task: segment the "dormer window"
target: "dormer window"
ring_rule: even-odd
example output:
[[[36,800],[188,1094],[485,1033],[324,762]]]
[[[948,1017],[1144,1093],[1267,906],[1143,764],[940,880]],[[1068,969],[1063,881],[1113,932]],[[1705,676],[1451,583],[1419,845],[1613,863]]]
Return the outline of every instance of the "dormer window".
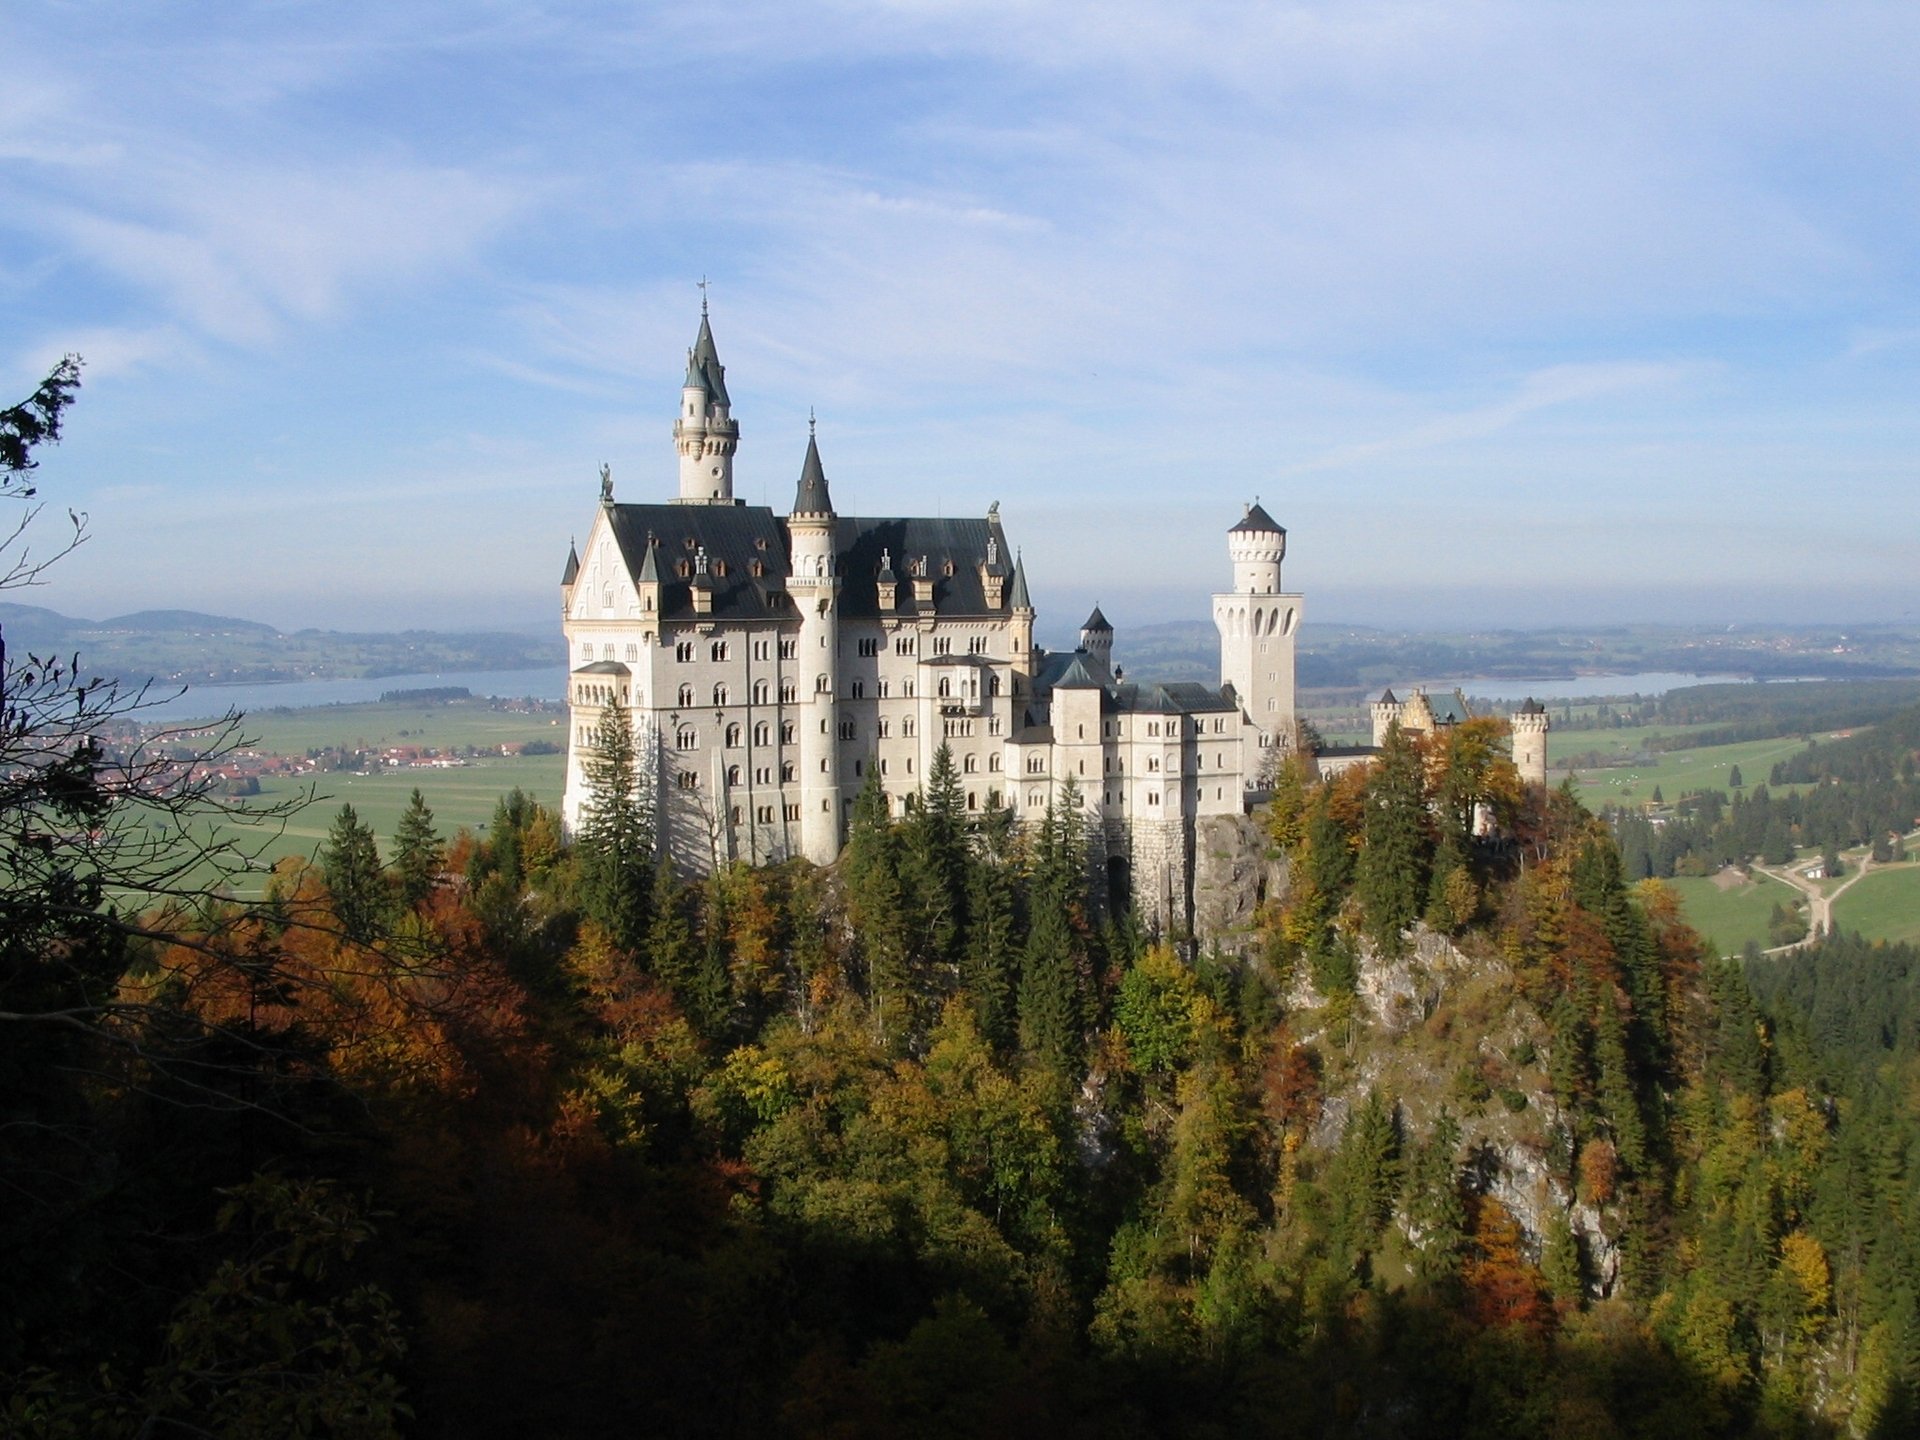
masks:
[[[692,571],[691,565],[689,561],[682,559],[676,563],[675,572],[678,578],[685,579],[690,578]]]

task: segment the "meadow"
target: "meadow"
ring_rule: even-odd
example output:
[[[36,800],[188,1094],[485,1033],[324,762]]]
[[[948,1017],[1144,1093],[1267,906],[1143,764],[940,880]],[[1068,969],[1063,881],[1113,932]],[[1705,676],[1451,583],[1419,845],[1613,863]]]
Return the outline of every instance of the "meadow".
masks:
[[[1868,939],[1891,942],[1920,942],[1920,862],[1910,862],[1876,869],[1863,876],[1833,904],[1835,930],[1858,933]]]

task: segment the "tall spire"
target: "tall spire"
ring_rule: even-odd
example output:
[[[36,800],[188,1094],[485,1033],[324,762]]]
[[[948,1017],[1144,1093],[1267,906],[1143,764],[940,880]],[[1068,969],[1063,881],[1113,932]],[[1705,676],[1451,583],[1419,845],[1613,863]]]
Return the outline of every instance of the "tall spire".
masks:
[[[1017,552],[1013,576],[1009,586],[1008,605],[1010,609],[1033,610],[1025,571],[1023,555]]]
[[[833,514],[833,508],[818,448],[814,422],[810,414],[808,446],[792,509],[792,514]]]
[[[733,504],[732,458],[737,447],[740,426],[731,416],[724,367],[719,360],[707,308],[706,283],[703,277],[701,315],[695,343],[689,350],[679,409],[672,434],[680,457],[680,503]]]

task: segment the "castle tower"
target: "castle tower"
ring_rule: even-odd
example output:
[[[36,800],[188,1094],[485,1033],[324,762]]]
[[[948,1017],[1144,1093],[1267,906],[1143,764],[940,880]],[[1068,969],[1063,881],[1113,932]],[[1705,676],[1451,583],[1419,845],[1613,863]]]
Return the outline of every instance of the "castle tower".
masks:
[[[730,401],[724,382],[724,368],[718,360],[704,297],[696,344],[690,349],[679,414],[672,431],[680,459],[678,503],[734,505],[732,466],[739,435],[738,424],[730,417]]]
[[[1087,652],[1090,661],[1097,665],[1095,676],[1104,683],[1112,677],[1111,660],[1114,630],[1097,605],[1080,629],[1079,647]]]
[[[1544,706],[1530,696],[1519,711],[1510,716],[1512,736],[1512,758],[1522,780],[1530,784],[1544,785],[1547,780],[1547,735],[1550,728],[1550,718]]]
[[[1228,534],[1228,549],[1233,568],[1233,591],[1213,596],[1213,617],[1221,638],[1221,676],[1223,685],[1232,685],[1236,700],[1251,726],[1242,772],[1250,784],[1264,772],[1270,751],[1292,746],[1295,728],[1295,654],[1303,597],[1281,591],[1281,567],[1286,545],[1285,531],[1255,502]]]
[[[1369,707],[1372,722],[1373,746],[1384,746],[1389,728],[1401,718],[1402,706],[1390,688],[1383,692],[1382,696]]]
[[[1031,600],[1022,556],[1017,552],[1013,575],[1008,587],[1007,604],[1011,619],[1008,629],[1012,656],[1012,669],[1015,674],[1028,677],[1033,674],[1032,639],[1036,612]]]
[[[838,693],[837,640],[840,578],[835,572],[835,516],[811,423],[809,442],[788,525],[792,551],[789,586],[802,623],[795,658],[802,785],[800,851],[815,864],[829,865],[839,854],[841,791],[839,780],[836,700]]]

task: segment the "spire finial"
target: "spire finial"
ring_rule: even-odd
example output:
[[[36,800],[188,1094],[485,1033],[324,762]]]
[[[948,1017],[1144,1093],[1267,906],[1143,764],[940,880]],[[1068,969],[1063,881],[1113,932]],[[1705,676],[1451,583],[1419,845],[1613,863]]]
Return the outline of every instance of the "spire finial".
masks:
[[[816,419],[814,409],[810,405],[809,414],[809,433],[810,439],[815,438],[816,432]]]
[[[708,294],[709,282],[704,273],[697,284],[702,293],[701,307],[703,319],[708,316]]]

